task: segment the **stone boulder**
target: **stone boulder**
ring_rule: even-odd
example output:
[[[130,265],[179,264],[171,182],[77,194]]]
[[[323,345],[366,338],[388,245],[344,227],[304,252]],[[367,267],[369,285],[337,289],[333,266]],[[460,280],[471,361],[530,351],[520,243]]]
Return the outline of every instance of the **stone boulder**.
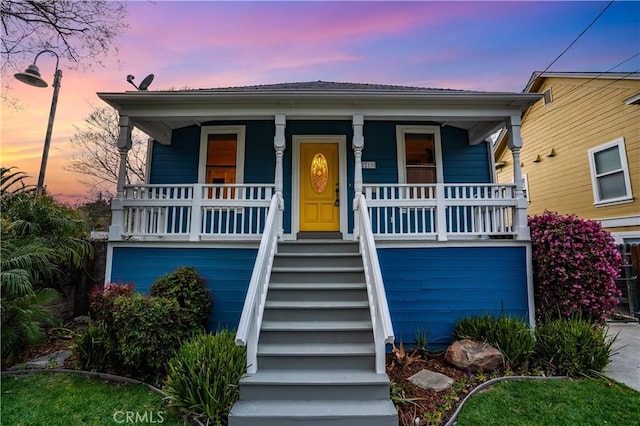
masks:
[[[486,343],[478,342],[466,339],[455,342],[448,347],[445,356],[445,360],[449,363],[461,369],[466,370],[470,369],[473,371],[492,371],[497,369],[503,365],[503,356],[498,349]]]

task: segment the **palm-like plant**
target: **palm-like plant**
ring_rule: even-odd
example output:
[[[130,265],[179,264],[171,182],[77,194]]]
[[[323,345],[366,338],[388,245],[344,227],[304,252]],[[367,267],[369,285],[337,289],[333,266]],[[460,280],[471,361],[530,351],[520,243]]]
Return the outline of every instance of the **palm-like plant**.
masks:
[[[19,352],[24,345],[37,343],[45,337],[43,326],[53,323],[54,319],[44,307],[57,297],[57,293],[48,287],[55,277],[61,265],[69,263],[77,267],[81,265],[84,259],[92,255],[92,246],[81,238],[85,230],[83,221],[77,213],[68,208],[57,203],[49,196],[36,196],[29,185],[24,184],[25,174],[8,168],[0,168],[0,237],[2,241],[0,248],[0,315],[2,330],[2,360],[10,362]]]

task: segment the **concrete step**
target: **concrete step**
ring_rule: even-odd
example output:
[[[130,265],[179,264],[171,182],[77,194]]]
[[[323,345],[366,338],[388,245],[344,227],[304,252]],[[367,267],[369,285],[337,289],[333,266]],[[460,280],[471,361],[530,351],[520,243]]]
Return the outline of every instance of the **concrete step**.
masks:
[[[327,301],[340,300],[344,301],[367,300],[367,293],[366,288],[361,287],[356,289],[342,288],[333,288],[326,286],[325,287],[306,285],[301,286],[305,288],[285,288],[281,287],[276,284],[269,285],[268,296],[268,300],[275,301],[313,300],[320,301]]]
[[[357,343],[369,343],[373,342],[373,334],[371,320],[364,320],[361,321],[263,321],[259,341],[261,343],[287,343],[294,342],[317,343],[334,343],[338,344]]]
[[[329,371],[317,370],[270,370],[259,370],[256,374],[245,376],[240,382],[240,400],[300,400],[304,401],[319,400],[344,400],[349,399],[366,400],[389,399],[389,381],[386,374],[378,374],[372,371],[350,370],[333,370]]]
[[[336,267],[355,266],[362,265],[362,259],[360,253],[308,253],[304,252],[300,253],[297,252],[293,253],[278,253],[274,258],[273,267],[291,267],[312,265],[318,267]]]
[[[273,301],[267,299],[265,305],[265,309],[283,309],[322,310],[330,309],[333,310],[347,309],[370,308],[367,300],[344,301],[340,300],[335,301],[331,300],[327,301],[323,300],[319,301],[315,300],[305,300],[283,301]]]
[[[369,401],[357,400],[318,400],[310,401],[288,400],[271,400],[267,401],[240,401],[234,405],[229,416],[229,426],[298,426],[303,425],[326,426],[397,426],[398,422],[396,409],[390,400],[373,400]]]
[[[342,344],[330,343],[308,343],[259,343],[258,348],[258,370],[322,370],[326,371],[333,370],[352,370],[373,371],[375,367],[375,349],[373,343],[346,343]]]
[[[304,283],[269,283],[269,290],[300,290],[302,291],[319,289],[350,290],[366,290],[366,283],[362,282],[351,283],[347,282],[308,282]]]
[[[358,267],[311,267],[274,267],[271,272],[270,283],[296,283],[300,284],[305,283],[365,283],[364,269],[362,266]]]
[[[305,307],[299,303],[291,302],[268,302],[266,304],[263,317],[263,321],[282,321],[301,322],[348,321],[370,321],[370,311],[368,306],[340,307],[332,305],[328,302],[323,302],[325,306],[318,306],[318,303],[308,302]]]
[[[359,253],[359,245],[357,242],[328,240],[300,240],[302,241],[280,242],[278,245],[278,253],[349,253]]]

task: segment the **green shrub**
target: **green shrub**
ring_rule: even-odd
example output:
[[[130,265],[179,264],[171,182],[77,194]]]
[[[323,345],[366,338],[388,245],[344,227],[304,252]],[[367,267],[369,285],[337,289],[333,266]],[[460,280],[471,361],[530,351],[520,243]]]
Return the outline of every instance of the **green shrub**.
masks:
[[[109,322],[112,320],[112,315],[115,298],[122,295],[125,296],[131,296],[134,292],[134,284],[130,283],[119,284],[113,283],[107,283],[102,287],[94,287],[89,295],[90,309],[91,316],[95,320]]]
[[[461,339],[467,338],[476,341],[486,342],[498,348],[502,353],[506,361],[510,363],[512,367],[521,366],[526,364],[534,352],[534,344],[535,346],[534,334],[526,322],[520,319],[503,315],[499,317],[495,317],[488,314],[482,316],[476,316],[464,318],[458,321],[454,330],[454,338]]]
[[[212,297],[210,292],[205,286],[206,282],[196,271],[194,267],[180,267],[173,272],[159,278],[151,287],[150,295],[156,297],[162,297],[176,300],[181,308],[181,322],[185,325],[186,329],[201,328],[205,327],[207,323],[212,304]]]
[[[147,379],[157,377],[163,373],[167,363],[179,347],[181,339],[189,336],[184,334],[178,319],[180,312],[179,304],[174,300],[156,297],[146,297],[137,293],[130,296],[119,296],[114,299],[113,321],[105,324],[114,349],[117,353],[124,369],[142,379]]]
[[[602,371],[610,361],[613,353],[612,346],[617,336],[607,338],[606,328],[592,323],[587,320],[575,316],[568,319],[560,319],[550,320],[537,326],[535,331],[536,341],[536,358],[542,368],[550,371],[554,374],[574,376],[579,375],[593,376]]]
[[[107,331],[103,323],[99,322],[95,323],[90,321],[86,332],[77,337],[74,343],[73,350],[78,356],[82,368],[86,370],[104,372],[108,370],[111,362],[117,356],[110,348],[109,340]]]
[[[230,409],[238,398],[239,392],[238,385],[242,376],[246,371],[246,351],[244,347],[235,346],[234,333],[226,330],[213,335],[207,334],[196,336],[183,345],[169,364],[165,391],[170,397],[173,406],[183,413],[198,418],[206,423],[210,421],[219,424],[226,422],[226,418]]]

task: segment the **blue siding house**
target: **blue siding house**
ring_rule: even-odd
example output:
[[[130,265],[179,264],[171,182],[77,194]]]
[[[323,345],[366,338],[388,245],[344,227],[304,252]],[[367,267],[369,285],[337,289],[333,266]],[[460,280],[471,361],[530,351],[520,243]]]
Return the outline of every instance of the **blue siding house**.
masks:
[[[225,326],[237,329],[237,344],[247,345],[250,378],[241,383],[241,402],[259,404],[260,373],[272,369],[273,342],[292,350],[321,340],[317,326],[345,349],[353,338],[362,343],[352,330],[365,324],[371,339],[371,369],[384,376],[384,355],[390,342],[414,342],[417,331],[428,331],[431,344],[442,345],[451,342],[454,323],[461,317],[484,313],[517,315],[533,323],[530,240],[520,164],[520,120],[522,112],[541,97],[537,94],[493,93],[368,84],[317,82],[194,90],[99,93],[99,97],[119,111],[121,171],[126,163],[132,127],[137,127],[154,139],[148,157],[148,182],[127,185],[121,172],[110,231],[106,280],[133,282],[144,292],[159,277],[181,266],[194,266],[207,281],[215,300],[209,328]],[[505,125],[509,130],[515,184],[498,184],[495,178],[490,135]],[[234,408],[230,421],[235,425],[252,424],[241,408]],[[329,342],[321,349],[314,347],[312,370],[321,368],[316,353],[328,350]],[[285,392],[279,400],[296,399]],[[289,333],[286,338],[279,334],[284,326]]]

